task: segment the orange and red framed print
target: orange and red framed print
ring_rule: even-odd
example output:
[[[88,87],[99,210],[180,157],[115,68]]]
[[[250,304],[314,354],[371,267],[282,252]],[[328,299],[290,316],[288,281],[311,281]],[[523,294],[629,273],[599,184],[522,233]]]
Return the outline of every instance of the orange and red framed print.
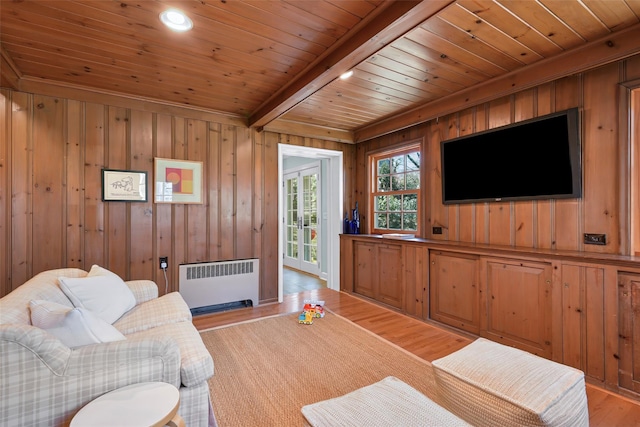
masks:
[[[159,158],[155,158],[154,195],[154,202],[159,203],[201,204],[203,191],[202,179],[203,175],[203,163],[198,161],[179,160]]]

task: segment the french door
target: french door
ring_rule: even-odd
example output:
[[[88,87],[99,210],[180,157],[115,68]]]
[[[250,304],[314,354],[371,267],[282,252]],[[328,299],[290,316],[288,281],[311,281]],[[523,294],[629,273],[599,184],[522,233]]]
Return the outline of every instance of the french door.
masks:
[[[319,241],[319,198],[320,192],[319,167],[315,166],[284,174],[285,202],[285,215],[284,222],[285,242],[284,265],[293,268],[315,275],[319,275],[318,245]]]

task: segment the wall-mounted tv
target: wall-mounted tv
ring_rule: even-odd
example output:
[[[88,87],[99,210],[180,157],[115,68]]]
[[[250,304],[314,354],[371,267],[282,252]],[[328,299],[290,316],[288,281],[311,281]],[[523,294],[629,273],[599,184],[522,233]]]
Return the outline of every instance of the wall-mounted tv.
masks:
[[[441,142],[442,194],[443,204],[452,204],[494,201],[570,198],[580,198],[582,191],[580,120],[579,109],[575,108],[493,129]]]

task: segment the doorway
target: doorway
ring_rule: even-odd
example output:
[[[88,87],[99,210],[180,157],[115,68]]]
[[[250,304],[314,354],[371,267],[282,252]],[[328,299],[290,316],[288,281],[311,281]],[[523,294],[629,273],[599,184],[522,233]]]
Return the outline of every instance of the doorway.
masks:
[[[320,245],[322,253],[318,255],[321,277],[326,278],[328,289],[340,290],[340,264],[339,237],[342,225],[343,185],[343,153],[339,151],[283,144],[278,144],[278,171],[280,184],[278,191],[278,220],[278,241],[279,253],[283,255],[278,258],[278,301],[283,302],[283,273],[286,243],[285,234],[286,221],[285,214],[285,159],[292,157],[305,158],[319,162],[321,169],[320,175],[324,175],[325,189],[318,198],[318,203],[320,208],[318,216],[319,231],[324,237],[325,245]]]
[[[284,232],[285,248],[283,265],[287,267],[307,273],[314,276],[318,276],[320,272],[319,257],[322,251],[319,244],[323,241],[322,230],[319,219],[321,210],[320,202],[321,188],[320,163],[316,161],[296,168],[288,169],[284,171]]]

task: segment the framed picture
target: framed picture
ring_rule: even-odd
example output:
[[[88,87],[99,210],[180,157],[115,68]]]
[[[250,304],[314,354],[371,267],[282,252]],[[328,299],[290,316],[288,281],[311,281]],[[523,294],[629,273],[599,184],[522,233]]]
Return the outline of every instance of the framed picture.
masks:
[[[102,169],[102,201],[118,201],[143,202],[147,202],[147,172],[143,171],[122,170],[106,169]]]
[[[203,191],[203,163],[198,161],[177,160],[160,158],[155,158],[154,195],[154,202],[159,203],[201,204]]]

